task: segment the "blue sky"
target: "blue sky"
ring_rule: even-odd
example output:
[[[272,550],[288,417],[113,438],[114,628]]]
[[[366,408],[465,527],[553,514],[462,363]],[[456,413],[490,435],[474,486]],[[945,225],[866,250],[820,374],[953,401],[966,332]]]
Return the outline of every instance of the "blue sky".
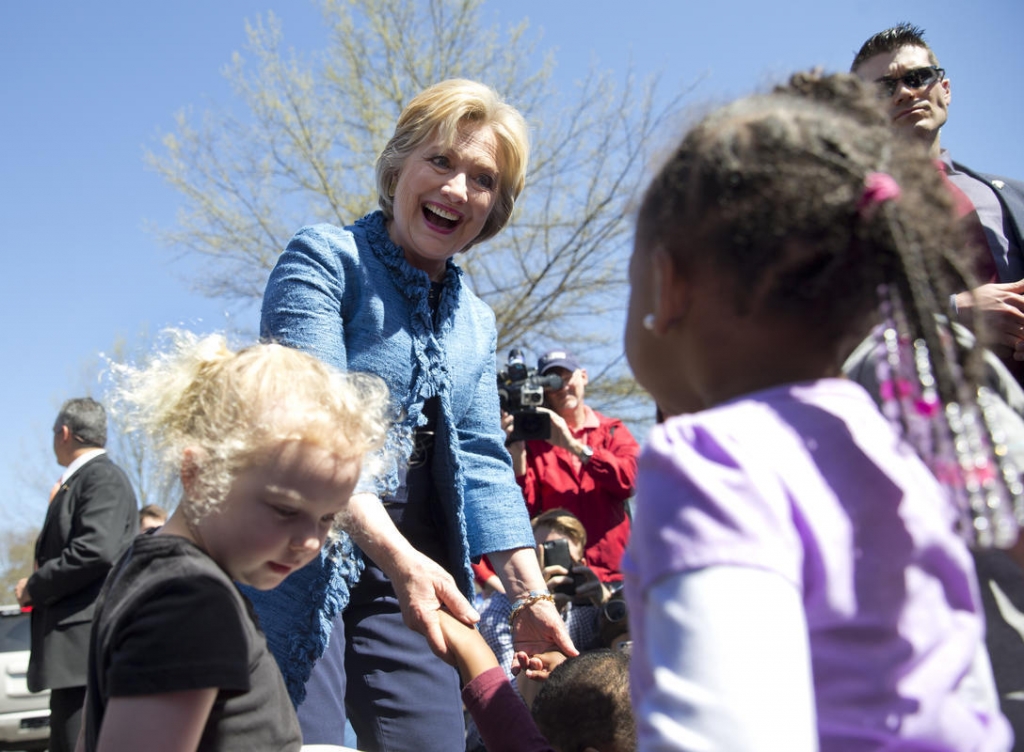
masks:
[[[304,53],[323,46],[318,7],[305,0],[185,0],[157,4],[111,0],[31,2],[0,2],[0,235],[5,268],[0,277],[0,382],[6,402],[7,427],[0,435],[0,527],[37,525],[45,512],[46,490],[59,472],[48,449],[50,423],[62,399],[82,393],[87,367],[120,338],[130,342],[142,331],[182,325],[202,331],[256,325],[256,310],[233,308],[190,292],[187,280],[197,265],[159,245],[146,223],[172,224],[178,197],[144,166],[142,157],[173,124],[174,113],[189,105],[197,111],[232,104],[230,91],[219,72],[244,42],[244,20],[271,9],[283,22],[286,44]],[[529,17],[532,29],[543,31],[542,46],[556,50],[558,81],[567,88],[593,64],[615,71],[660,75],[666,90],[699,82],[690,102],[717,102],[769,86],[793,70],[817,65],[843,71],[868,35],[904,19],[923,26],[952,82],[951,117],[941,139],[957,159],[979,169],[1024,179],[1024,150],[1019,139],[1024,118],[1024,59],[1018,36],[1024,25],[1024,3],[1017,0],[899,2],[796,0],[789,2],[654,0],[490,0],[484,10],[486,18],[510,22]]]

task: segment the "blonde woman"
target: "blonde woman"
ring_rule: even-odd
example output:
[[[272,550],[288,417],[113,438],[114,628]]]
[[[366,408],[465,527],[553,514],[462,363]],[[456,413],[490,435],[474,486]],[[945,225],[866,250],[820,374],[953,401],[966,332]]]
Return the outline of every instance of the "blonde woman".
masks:
[[[376,165],[380,209],[344,228],[324,224],[301,229],[289,243],[271,276],[263,302],[262,335],[312,353],[338,368],[377,374],[387,382],[401,420],[388,440],[394,461],[374,478],[366,478],[353,502],[353,556],[323,556],[284,587],[258,598],[256,606],[295,699],[306,743],[342,743],[346,706],[364,749],[453,750],[465,745],[458,674],[437,656],[447,653],[436,612],[442,604],[466,624],[478,618],[466,599],[473,591],[470,560],[487,553],[510,597],[522,603],[516,627],[517,647],[533,654],[553,646],[576,653],[552,602],[548,600],[522,495],[515,481],[500,422],[495,363],[496,330],[493,312],[467,288],[453,257],[497,234],[506,225],[525,180],[529,146],[524,118],[485,85],[454,79],[427,88],[407,105]]]

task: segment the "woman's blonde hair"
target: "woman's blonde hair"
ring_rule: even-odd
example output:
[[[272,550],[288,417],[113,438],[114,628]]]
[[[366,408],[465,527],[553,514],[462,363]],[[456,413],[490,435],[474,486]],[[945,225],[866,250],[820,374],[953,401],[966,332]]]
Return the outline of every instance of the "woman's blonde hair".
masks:
[[[399,117],[394,133],[376,161],[376,174],[379,205],[387,219],[393,219],[393,191],[400,172],[409,155],[436,134],[444,148],[451,148],[466,127],[489,126],[495,134],[498,145],[499,182],[497,200],[482,230],[470,245],[489,239],[503,229],[510,219],[516,199],[524,187],[529,155],[528,129],[525,120],[518,110],[503,101],[493,89],[480,83],[464,79],[450,79],[427,88],[410,102]]]
[[[179,472],[188,449],[195,458],[195,482],[191,484],[185,511],[191,522],[200,518],[224,499],[238,471],[255,463],[283,442],[298,441],[316,446],[343,459],[361,460],[364,454],[382,446],[388,426],[388,391],[381,378],[361,373],[344,374],[305,353],[276,344],[258,344],[235,351],[220,334],[200,337],[183,330],[165,331],[169,344],[142,366],[112,366],[117,386],[111,402],[127,430],[145,432],[168,472]]]

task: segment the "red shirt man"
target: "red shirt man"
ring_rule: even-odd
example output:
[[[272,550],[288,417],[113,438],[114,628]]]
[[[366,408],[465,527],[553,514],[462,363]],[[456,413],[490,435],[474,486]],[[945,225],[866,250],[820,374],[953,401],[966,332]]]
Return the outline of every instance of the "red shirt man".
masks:
[[[522,488],[531,518],[553,508],[565,508],[579,518],[587,532],[585,561],[603,582],[621,581],[620,561],[630,535],[630,521],[626,511],[626,502],[632,494],[637,470],[638,443],[621,421],[604,416],[584,404],[584,394],[588,375],[571,353],[555,349],[539,359],[538,368],[540,375],[557,374],[562,378],[562,388],[545,392],[546,411],[551,415],[551,435],[548,439],[511,442],[509,446],[517,479]],[[506,416],[507,430],[511,431],[511,416]]]

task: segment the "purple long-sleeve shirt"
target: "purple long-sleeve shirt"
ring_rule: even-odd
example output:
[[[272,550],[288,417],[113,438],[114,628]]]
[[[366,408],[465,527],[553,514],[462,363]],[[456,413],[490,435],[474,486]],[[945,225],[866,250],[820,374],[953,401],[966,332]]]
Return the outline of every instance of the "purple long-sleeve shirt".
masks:
[[[665,579],[714,567],[751,568],[777,575],[798,590],[807,631],[818,734],[821,750],[1001,750],[1010,747],[1010,732],[998,709],[972,690],[985,627],[971,557],[953,529],[955,513],[946,495],[920,459],[899,438],[862,388],[846,380],[824,380],[761,391],[697,414],[675,418],[653,430],[641,459],[634,531],[624,566],[634,643],[631,683],[636,707],[642,710],[652,694],[663,691],[660,657],[644,650],[644,637],[665,617],[665,604],[648,603],[647,593]],[[685,749],[663,739],[640,717],[641,749]],[[770,652],[773,638],[752,621],[745,633]],[[750,676],[750,681],[770,683],[771,677]],[[743,597],[743,593],[726,593],[723,598]]]

